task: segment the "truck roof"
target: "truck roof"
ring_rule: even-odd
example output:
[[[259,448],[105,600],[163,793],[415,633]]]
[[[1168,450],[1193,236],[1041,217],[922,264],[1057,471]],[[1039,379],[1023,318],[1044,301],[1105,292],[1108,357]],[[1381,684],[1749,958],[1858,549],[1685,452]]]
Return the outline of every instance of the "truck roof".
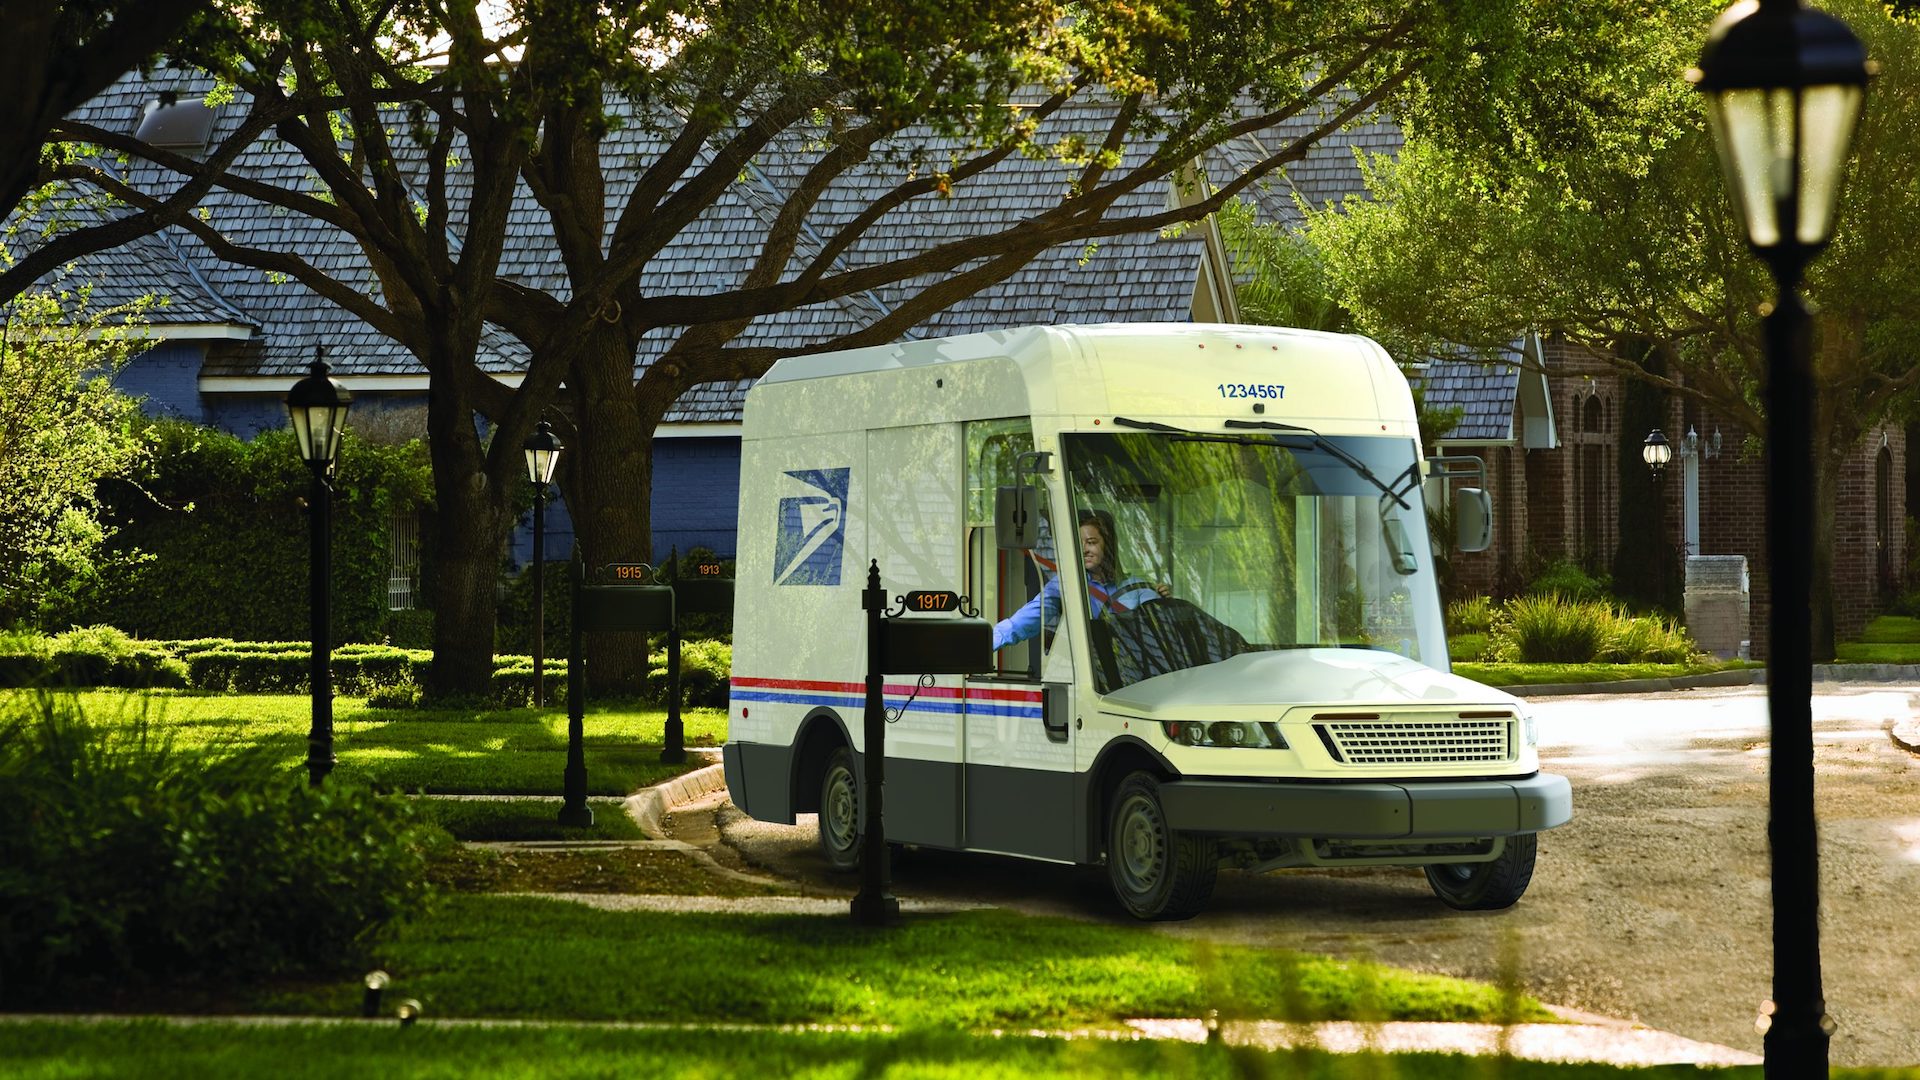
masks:
[[[1380,346],[1363,336],[1264,326],[1190,323],[1116,323],[1030,327],[781,359],[750,392],[746,417],[749,439],[757,426],[831,430],[927,421],[1017,415],[1150,417],[1201,422],[1252,416],[1354,432],[1411,434],[1415,413],[1405,378]],[[767,405],[817,406],[819,380],[847,380],[834,397],[836,417],[799,417],[785,407],[776,422]]]

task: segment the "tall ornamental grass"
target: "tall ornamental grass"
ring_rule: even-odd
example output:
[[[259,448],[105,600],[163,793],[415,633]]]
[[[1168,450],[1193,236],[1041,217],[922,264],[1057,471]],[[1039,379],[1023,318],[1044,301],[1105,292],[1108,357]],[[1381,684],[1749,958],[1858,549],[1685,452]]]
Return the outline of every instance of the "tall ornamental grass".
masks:
[[[1521,596],[1500,605],[1491,630],[1488,652],[1499,661],[1538,663],[1687,663],[1699,653],[1697,647],[1677,623],[1657,617],[1628,615],[1606,603],[1568,600],[1555,595]]]

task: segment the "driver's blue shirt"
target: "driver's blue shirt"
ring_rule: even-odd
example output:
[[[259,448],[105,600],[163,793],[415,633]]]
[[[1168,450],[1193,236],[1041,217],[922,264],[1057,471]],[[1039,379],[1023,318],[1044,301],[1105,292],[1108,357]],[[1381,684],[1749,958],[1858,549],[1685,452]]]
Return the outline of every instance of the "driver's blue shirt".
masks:
[[[1061,608],[1060,579],[1056,576],[1047,581],[1041,592],[1008,618],[997,622],[994,628],[993,646],[995,650],[1030,639],[1044,628],[1053,629],[1057,624]],[[1098,618],[1104,615],[1110,605],[1121,611],[1130,610],[1145,602],[1159,599],[1159,594],[1144,580],[1130,576],[1111,586],[1088,575],[1090,617]]]

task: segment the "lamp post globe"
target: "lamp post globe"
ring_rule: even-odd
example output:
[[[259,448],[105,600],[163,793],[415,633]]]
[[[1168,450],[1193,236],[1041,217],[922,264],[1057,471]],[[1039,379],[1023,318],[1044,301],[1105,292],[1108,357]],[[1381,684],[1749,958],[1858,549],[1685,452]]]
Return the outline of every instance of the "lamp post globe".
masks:
[[[544,568],[544,518],[548,487],[552,480],[564,444],[553,433],[549,422],[542,420],[523,444],[529,478],[535,489],[535,505],[532,560],[534,577],[533,588],[531,644],[533,672],[533,707],[543,707]]]
[[[1672,446],[1661,429],[1656,428],[1649,433],[1643,443],[1642,454],[1643,461],[1647,464],[1656,480],[1661,478],[1672,457]]]
[[[1732,198],[1751,247],[1771,265],[1795,264],[1794,274],[1831,239],[1840,184],[1872,70],[1861,42],[1842,20],[1793,0],[1743,0],[1728,9],[1713,23],[1698,66],[1687,75],[1706,98],[1708,119]]]
[[[310,669],[311,718],[307,764],[311,786],[320,786],[333,766],[332,694],[330,675],[330,581],[331,477],[352,396],[345,386],[330,377],[330,369],[317,345],[308,376],[295,383],[285,398],[298,448],[309,469],[311,665]]]
[[[309,374],[294,384],[285,398],[298,449],[308,466],[329,472],[337,456],[340,438],[352,400],[352,394],[342,383],[330,377],[331,368],[322,357],[320,348],[316,346],[314,359],[309,367]]]
[[[1812,372],[1809,314],[1797,294],[1804,267],[1832,238],[1840,186],[1872,69],[1862,44],[1844,22],[1794,0],[1741,0],[1714,22],[1697,68],[1687,75],[1706,98],[1708,119],[1738,217],[1752,251],[1767,264],[1776,284],[1776,302],[1765,318],[1767,563],[1770,592],[1768,690],[1770,724],[1769,783],[1773,966],[1772,999],[1761,1006],[1767,1078],[1826,1076],[1832,1022],[1825,1012],[1818,939],[1818,869],[1811,712],[1811,571],[1813,547]]]

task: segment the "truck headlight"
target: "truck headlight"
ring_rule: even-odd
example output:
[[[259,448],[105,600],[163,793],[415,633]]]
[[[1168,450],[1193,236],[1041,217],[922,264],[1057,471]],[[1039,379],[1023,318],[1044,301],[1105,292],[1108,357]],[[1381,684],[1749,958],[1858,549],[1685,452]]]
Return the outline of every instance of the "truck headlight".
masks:
[[[1163,721],[1162,726],[1167,738],[1182,745],[1239,748],[1270,748],[1287,749],[1288,745],[1275,722],[1204,721]]]
[[[1525,745],[1529,747],[1538,747],[1538,733],[1537,722],[1530,712],[1523,710],[1521,714],[1521,723]]]

